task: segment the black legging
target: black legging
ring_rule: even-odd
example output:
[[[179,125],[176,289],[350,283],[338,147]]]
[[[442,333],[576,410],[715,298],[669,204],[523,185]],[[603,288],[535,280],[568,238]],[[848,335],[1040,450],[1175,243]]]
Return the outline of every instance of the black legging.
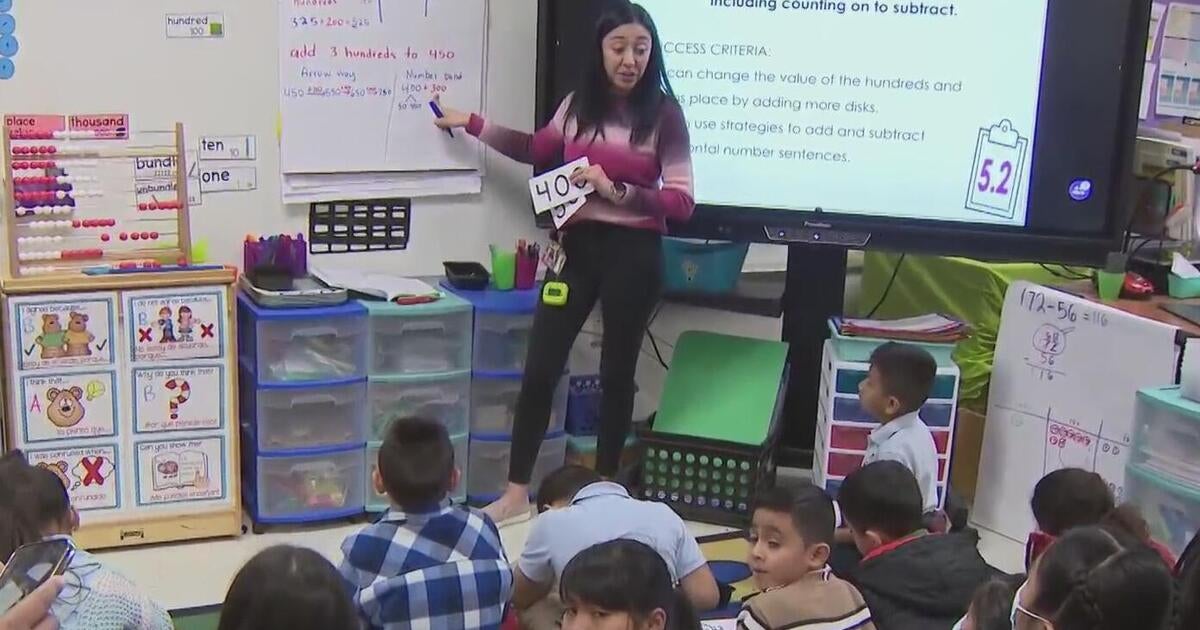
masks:
[[[560,238],[568,259],[559,279],[569,286],[567,305],[559,307],[539,303],[533,325],[521,390],[516,406],[509,474],[510,483],[528,484],[548,423],[552,400],[574,342],[598,299],[601,303],[603,330],[600,376],[603,390],[597,448],[597,472],[608,477],[617,474],[621,451],[630,429],[635,391],[635,373],[647,322],[658,300],[662,284],[661,236],[656,232],[587,221],[567,229]]]

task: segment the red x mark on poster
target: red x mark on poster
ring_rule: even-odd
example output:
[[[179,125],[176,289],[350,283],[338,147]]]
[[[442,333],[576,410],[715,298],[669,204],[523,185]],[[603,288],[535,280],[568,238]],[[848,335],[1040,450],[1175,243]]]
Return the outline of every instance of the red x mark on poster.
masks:
[[[214,338],[215,336],[213,328],[214,328],[215,324],[201,324],[201,338]]]
[[[152,341],[152,330],[154,329],[148,328],[144,329],[139,327],[138,331],[139,335],[139,342],[148,342]]]
[[[92,458],[84,457],[79,461],[85,470],[85,474],[82,480],[83,486],[96,485],[103,485],[105,480],[103,475],[101,469],[105,461],[103,457],[96,457]]]

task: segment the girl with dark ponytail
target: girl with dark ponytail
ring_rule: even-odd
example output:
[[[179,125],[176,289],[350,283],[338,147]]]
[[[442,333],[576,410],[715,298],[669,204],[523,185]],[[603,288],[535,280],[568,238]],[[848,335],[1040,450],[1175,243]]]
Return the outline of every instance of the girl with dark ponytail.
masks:
[[[638,541],[620,539],[595,545],[579,553],[565,566],[560,583],[560,595],[565,609],[561,630],[700,630],[698,617],[685,595],[673,584],[666,562],[650,547]]]
[[[1135,506],[1118,505],[1111,489],[1101,476],[1093,472],[1076,468],[1064,468],[1048,473],[1036,484],[1031,501],[1031,508],[1039,529],[1031,533],[1027,542],[1026,569],[1031,568],[1033,562],[1054,540],[1073,528],[1085,526],[1100,526],[1119,535],[1130,536],[1157,552],[1169,569],[1174,567],[1176,559],[1168,548],[1151,538],[1148,525]]]
[[[1014,630],[1171,630],[1173,586],[1170,573],[1157,554],[1142,545],[1099,527],[1084,527],[1071,530],[1055,541],[1035,563],[1027,582],[1018,592],[1014,601],[1012,618]]]

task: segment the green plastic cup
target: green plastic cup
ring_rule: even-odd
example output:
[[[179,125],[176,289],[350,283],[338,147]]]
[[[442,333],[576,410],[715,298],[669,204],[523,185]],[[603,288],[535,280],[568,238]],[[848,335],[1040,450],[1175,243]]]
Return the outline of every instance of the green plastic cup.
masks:
[[[1097,274],[1098,294],[1101,300],[1109,302],[1118,301],[1125,277],[1125,273],[1114,273],[1098,269]]]
[[[512,251],[506,251],[493,248],[492,253],[492,278],[493,288],[500,291],[509,291],[513,289],[515,284],[516,252]]]

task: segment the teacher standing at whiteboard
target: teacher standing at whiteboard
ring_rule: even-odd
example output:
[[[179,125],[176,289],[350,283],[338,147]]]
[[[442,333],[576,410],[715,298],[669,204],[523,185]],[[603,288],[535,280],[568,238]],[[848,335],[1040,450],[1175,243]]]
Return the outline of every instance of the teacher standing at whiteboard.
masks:
[[[631,423],[637,362],[649,317],[658,300],[662,284],[661,239],[669,221],[688,221],[694,208],[691,154],[686,122],[668,80],[657,30],[649,13],[638,4],[620,0],[600,19],[579,88],[563,100],[550,123],[532,135],[492,124],[480,116],[443,108],[439,128],[463,128],[497,151],[526,164],[565,163],[587,156],[590,166],[572,176],[576,182],[590,182],[597,190],[564,226],[559,237],[567,258],[559,279],[569,286],[568,303],[562,307],[538,303],[520,395],[517,402],[507,489],[500,498],[484,510],[499,523],[529,514],[528,490],[534,464],[547,429],[554,390],[565,368],[571,347],[598,299],[601,304],[604,330],[600,371],[603,389],[596,467],[602,476],[615,476]]]

